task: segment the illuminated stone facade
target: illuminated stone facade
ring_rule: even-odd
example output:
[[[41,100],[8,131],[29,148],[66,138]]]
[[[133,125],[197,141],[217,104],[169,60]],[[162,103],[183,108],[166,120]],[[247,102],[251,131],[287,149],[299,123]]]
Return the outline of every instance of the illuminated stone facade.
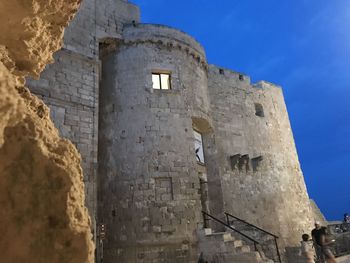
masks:
[[[281,247],[297,246],[302,233],[310,231],[313,217],[294,142],[281,88],[268,82],[251,83],[249,76],[208,64],[203,47],[190,36],[178,30],[164,26],[139,23],[139,12],[137,7],[127,1],[103,1],[97,5],[91,0],[85,0],[77,16],[66,32],[64,48],[56,54],[54,64],[48,66],[39,80],[28,80],[32,91],[43,99],[50,107],[53,118],[62,135],[73,141],[81,152],[86,186],[87,205],[95,224],[104,224],[106,229],[103,252],[104,262],[197,262],[200,252],[197,233],[203,226],[202,210],[222,220],[227,211],[280,236],[279,242]],[[220,227],[212,225],[213,230],[220,231]]]

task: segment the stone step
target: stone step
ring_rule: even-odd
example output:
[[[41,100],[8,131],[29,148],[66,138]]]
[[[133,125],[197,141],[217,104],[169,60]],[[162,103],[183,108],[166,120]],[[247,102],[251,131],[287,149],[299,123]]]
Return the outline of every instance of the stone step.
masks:
[[[235,249],[236,248],[244,246],[243,245],[243,241],[241,240],[235,240],[233,241]]]
[[[209,228],[206,229],[198,230],[199,248],[207,262],[220,263],[261,263],[274,262],[270,261],[266,261],[262,259],[259,253],[255,251],[251,251],[251,247],[243,241],[236,235],[232,232],[214,232]]]
[[[242,245],[240,246],[234,248],[236,248],[236,252],[238,253],[242,253],[251,252],[250,246],[248,245]]]
[[[225,242],[229,242],[235,240],[235,237],[230,234],[232,233],[228,232],[212,232],[212,229],[208,228],[205,229],[199,232],[201,232],[202,233],[198,233],[203,237],[204,235],[206,239],[215,239],[219,241],[221,240]]]
[[[231,234],[230,232],[215,232],[210,235],[205,236],[208,238],[213,238],[218,240],[222,240],[224,242],[234,241],[235,239]]]
[[[231,263],[267,263],[272,261],[267,261],[262,259],[259,254],[258,252],[246,252],[244,253],[236,254],[227,256],[226,258],[226,262]]]
[[[206,228],[203,230],[205,235],[211,235],[212,233],[212,229],[210,228]]]
[[[267,259],[262,259],[259,254],[258,252],[244,252],[246,253],[237,254],[227,253],[223,253],[210,256],[205,259],[209,262],[216,263],[275,263],[271,260]]]
[[[247,263],[254,262],[258,262],[262,259],[261,258],[259,254],[260,253],[254,252],[245,252],[247,253],[243,253],[232,255],[231,255],[226,259],[229,259],[231,263],[240,262],[244,263],[243,262]]]

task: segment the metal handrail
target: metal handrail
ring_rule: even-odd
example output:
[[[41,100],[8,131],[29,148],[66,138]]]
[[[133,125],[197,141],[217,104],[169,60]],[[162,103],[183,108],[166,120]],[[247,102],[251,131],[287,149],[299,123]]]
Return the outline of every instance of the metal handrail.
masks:
[[[246,224],[259,230],[276,238],[280,238],[278,236],[267,231],[261,228],[250,223],[245,221],[246,220],[241,219],[226,212],[225,211],[226,218],[231,217]],[[229,222],[228,223],[229,225]]]
[[[225,212],[227,223],[227,224],[231,226],[230,224],[230,220],[229,218],[231,217],[245,224],[262,232],[273,237],[279,262],[281,263],[281,257],[278,246],[277,239],[279,238],[278,236],[267,231],[244,220],[230,214],[226,212]]]
[[[344,255],[349,255],[350,253],[350,248],[348,244],[348,240],[350,239],[350,223],[344,222],[338,222],[340,223],[335,223],[327,225],[328,228],[330,232],[333,236],[336,241],[332,246],[333,246],[333,250],[335,257],[338,257]]]
[[[340,222],[338,223],[328,224],[327,226],[330,231],[332,231],[332,233],[337,233],[335,234],[350,232],[350,223],[344,222]]]
[[[206,217],[207,216],[214,220],[214,221],[218,222],[231,230],[235,231],[236,232],[246,238],[254,243],[254,247],[256,251],[258,251],[257,246],[257,245],[261,244],[258,241],[250,237],[236,229],[232,227],[228,224],[227,224],[223,221],[219,219],[218,219],[211,215],[203,211],[202,210],[203,217],[205,221],[207,220]]]

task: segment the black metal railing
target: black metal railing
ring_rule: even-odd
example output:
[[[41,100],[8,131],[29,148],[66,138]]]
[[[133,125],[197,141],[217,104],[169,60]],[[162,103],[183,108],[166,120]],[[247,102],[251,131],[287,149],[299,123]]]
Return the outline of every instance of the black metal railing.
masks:
[[[206,212],[202,211],[204,222],[204,226],[205,228],[208,227],[207,221],[213,220],[218,223],[231,230],[242,236],[247,239],[253,242],[255,251],[261,252],[258,249],[259,242],[253,238],[232,227],[225,222],[211,215]]]
[[[336,224],[331,224],[327,226],[330,233],[334,238],[335,239],[335,243],[331,246],[336,257],[337,257],[350,254],[350,223],[347,223],[344,222]]]
[[[271,259],[277,263],[281,263],[281,257],[277,242],[278,236],[265,230],[246,221],[230,214],[225,212],[227,224],[245,234],[249,233],[249,235],[259,242],[263,252],[267,258]]]
[[[330,232],[330,233],[335,234],[350,232],[350,223],[342,222],[338,222],[340,223],[332,224],[331,224],[327,226]]]

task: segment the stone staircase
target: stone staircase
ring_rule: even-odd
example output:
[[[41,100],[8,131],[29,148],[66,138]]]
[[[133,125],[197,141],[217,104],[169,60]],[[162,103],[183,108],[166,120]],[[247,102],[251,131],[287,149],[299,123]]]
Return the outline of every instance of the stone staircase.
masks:
[[[231,232],[212,232],[212,229],[208,228],[205,228],[198,231],[197,235],[199,240],[199,248],[203,262],[212,263],[273,263],[273,261],[265,258],[262,254],[256,251],[252,251],[249,245],[243,243],[243,241],[234,237]]]
[[[237,230],[241,233],[259,242],[258,250],[263,253],[265,257],[271,259],[276,263],[281,262],[280,254],[278,246],[277,236],[263,229],[249,223],[239,218],[227,213],[225,213],[227,217],[226,223],[233,229]],[[235,233],[234,233],[236,237],[241,237]]]

